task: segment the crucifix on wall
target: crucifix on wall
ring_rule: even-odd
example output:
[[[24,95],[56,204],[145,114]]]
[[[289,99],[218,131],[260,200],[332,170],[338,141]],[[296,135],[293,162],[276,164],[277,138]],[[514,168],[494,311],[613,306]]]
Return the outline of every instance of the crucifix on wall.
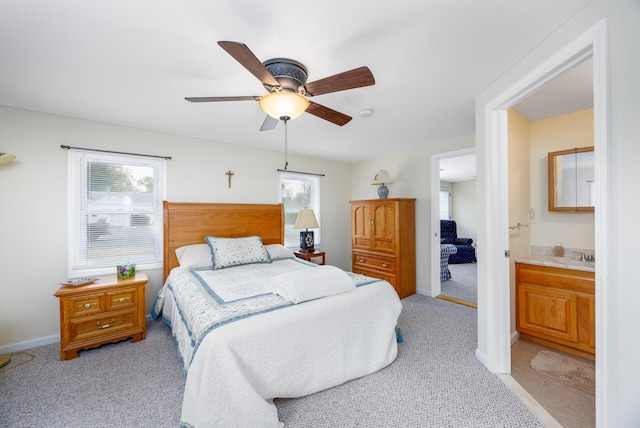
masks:
[[[228,176],[228,188],[231,188],[231,179],[234,174],[231,170],[229,170],[224,174]]]

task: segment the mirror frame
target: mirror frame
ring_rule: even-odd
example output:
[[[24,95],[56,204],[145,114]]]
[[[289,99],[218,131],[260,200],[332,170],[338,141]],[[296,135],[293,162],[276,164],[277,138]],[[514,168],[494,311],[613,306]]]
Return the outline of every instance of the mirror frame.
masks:
[[[595,208],[594,206],[557,206],[555,199],[555,179],[556,175],[555,166],[556,164],[555,159],[560,156],[570,154],[575,154],[585,152],[594,152],[594,146],[590,146],[588,147],[578,148],[553,152],[548,153],[548,211],[565,212],[593,212]]]

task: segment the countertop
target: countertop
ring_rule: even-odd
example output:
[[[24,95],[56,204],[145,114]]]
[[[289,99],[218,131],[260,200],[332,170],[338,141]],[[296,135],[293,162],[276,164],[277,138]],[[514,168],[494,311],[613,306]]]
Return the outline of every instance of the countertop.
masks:
[[[558,257],[545,254],[529,254],[531,255],[517,257],[514,262],[536,265],[585,271],[591,272],[595,272],[595,261],[581,261],[576,257]]]

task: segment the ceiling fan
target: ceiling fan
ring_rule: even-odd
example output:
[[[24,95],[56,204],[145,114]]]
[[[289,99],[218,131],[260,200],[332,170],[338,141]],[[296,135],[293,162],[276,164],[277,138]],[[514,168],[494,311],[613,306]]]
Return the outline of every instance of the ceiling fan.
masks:
[[[361,87],[375,85],[375,80],[369,68],[365,66],[324,78],[310,83],[306,83],[308,73],[304,65],[294,60],[286,58],[276,58],[261,62],[245,44],[231,41],[219,41],[218,44],[259,80],[269,93],[264,96],[185,97],[188,102],[213,102],[254,100],[259,102],[260,107],[268,114],[260,130],[262,131],[274,129],[279,120],[287,121],[296,117],[305,112],[340,126],[344,125],[350,121],[352,117],[306,99],[309,97]]]

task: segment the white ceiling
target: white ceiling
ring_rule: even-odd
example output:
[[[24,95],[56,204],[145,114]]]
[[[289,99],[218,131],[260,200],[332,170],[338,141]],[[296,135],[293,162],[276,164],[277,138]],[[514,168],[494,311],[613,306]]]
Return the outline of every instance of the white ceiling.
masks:
[[[537,121],[568,113],[584,110],[593,107],[593,62],[590,58],[551,81],[519,103],[514,106],[516,110],[530,121]]]
[[[587,109],[593,107],[593,62],[591,57],[572,69],[560,75],[517,104],[513,108],[532,122]],[[440,159],[440,181],[455,182],[469,181],[476,178],[476,154]]]
[[[255,101],[216,103],[188,103],[185,96],[265,95],[263,85],[216,44],[220,40],[245,42],[261,61],[282,56],[300,61],[309,69],[309,82],[364,65],[369,67],[377,80],[374,86],[318,96],[313,101],[354,117],[352,121],[341,128],[307,113],[288,123],[289,153],[349,162],[361,161],[387,153],[439,142],[474,133],[474,97],[581,8],[589,0],[406,0],[401,3],[364,0],[284,1],[229,0],[223,1],[199,0],[113,0],[98,2],[82,0],[4,0],[0,1],[0,105],[38,111],[229,143],[284,151],[284,130],[281,123],[274,131],[259,132],[265,116]],[[375,110],[372,117],[362,118],[358,113],[363,109]]]

